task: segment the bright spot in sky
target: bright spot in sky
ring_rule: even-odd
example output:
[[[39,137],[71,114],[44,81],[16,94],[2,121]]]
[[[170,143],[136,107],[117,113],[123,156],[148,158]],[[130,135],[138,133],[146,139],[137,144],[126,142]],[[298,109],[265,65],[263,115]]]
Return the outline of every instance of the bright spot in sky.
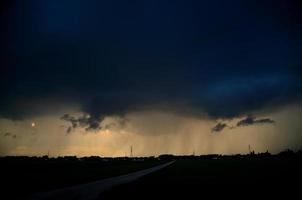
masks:
[[[35,122],[32,122],[31,125],[33,127],[35,127],[36,126]]]

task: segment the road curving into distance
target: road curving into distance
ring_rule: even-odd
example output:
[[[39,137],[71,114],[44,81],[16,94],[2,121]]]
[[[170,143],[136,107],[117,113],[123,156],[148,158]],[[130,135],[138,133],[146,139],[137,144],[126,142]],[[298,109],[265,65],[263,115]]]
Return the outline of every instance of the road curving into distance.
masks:
[[[148,174],[155,172],[170,165],[176,161],[172,161],[167,163],[159,165],[154,167],[120,176],[104,179],[84,184],[68,187],[51,191],[39,193],[33,195],[32,200],[55,200],[59,199],[70,200],[93,200],[97,199],[101,197],[101,193],[115,186],[133,181]]]

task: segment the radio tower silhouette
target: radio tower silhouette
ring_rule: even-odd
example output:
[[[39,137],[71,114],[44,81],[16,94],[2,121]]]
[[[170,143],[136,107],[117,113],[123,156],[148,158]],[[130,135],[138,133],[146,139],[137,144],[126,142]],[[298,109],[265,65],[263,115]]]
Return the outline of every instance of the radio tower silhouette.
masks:
[[[131,144],[130,151],[130,157],[133,157],[133,148]]]

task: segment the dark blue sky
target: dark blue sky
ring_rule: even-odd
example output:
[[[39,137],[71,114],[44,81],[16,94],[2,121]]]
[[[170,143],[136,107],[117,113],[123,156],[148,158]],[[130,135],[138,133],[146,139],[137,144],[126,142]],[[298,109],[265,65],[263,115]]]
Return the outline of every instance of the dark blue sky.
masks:
[[[259,1],[145,1],[139,0],[123,1],[38,0],[34,1],[3,1],[0,18],[1,36],[1,85],[0,116],[11,119],[22,119],[48,111],[47,106],[59,101],[68,104],[75,103],[81,105],[82,111],[98,119],[108,115],[123,114],[137,109],[154,108],[185,113],[190,112],[197,114],[203,112],[214,118],[230,118],[244,115],[266,108],[272,109],[295,102],[301,101],[302,85],[301,78],[302,28],[301,3],[297,1]]]

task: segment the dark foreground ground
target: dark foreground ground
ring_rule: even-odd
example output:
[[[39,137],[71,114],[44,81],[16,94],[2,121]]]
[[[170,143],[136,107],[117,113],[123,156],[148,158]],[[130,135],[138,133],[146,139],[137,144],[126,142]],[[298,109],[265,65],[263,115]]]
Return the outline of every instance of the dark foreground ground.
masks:
[[[1,178],[1,186],[0,199],[29,199],[34,193],[52,190],[85,183],[126,174],[158,165],[164,162],[153,158],[144,160],[142,159],[117,158],[113,159],[101,158],[94,158],[78,159],[74,157],[56,158],[57,159],[44,157],[42,158],[30,157],[6,157],[0,158]]]
[[[133,182],[117,186],[106,191],[100,195],[100,199],[176,199],[196,199],[221,198],[242,199],[251,198],[255,199],[262,198],[272,199],[274,197],[279,197],[287,199],[300,199],[302,192],[302,152],[294,153],[290,151],[286,151],[278,155],[271,155],[267,153],[261,154],[226,156],[213,155],[203,156],[178,156],[164,155],[157,158],[105,158],[93,157],[80,159],[73,157],[50,159],[46,157],[39,158],[25,157],[8,157],[0,158],[1,176],[1,185],[0,199],[27,199],[34,193],[52,190],[94,181],[126,174],[158,165],[174,160],[175,162],[167,167],[143,177]]]
[[[244,199],[251,198],[255,199],[264,198],[270,199],[275,198],[296,199],[301,197],[302,191],[302,156],[286,156],[284,157],[255,157],[233,158],[235,157],[216,159],[197,159],[195,158],[179,159],[173,164],[162,170],[146,176],[138,180],[128,184],[118,186],[104,193],[101,199],[142,199],[146,197],[149,199],[192,199],[219,198]]]

